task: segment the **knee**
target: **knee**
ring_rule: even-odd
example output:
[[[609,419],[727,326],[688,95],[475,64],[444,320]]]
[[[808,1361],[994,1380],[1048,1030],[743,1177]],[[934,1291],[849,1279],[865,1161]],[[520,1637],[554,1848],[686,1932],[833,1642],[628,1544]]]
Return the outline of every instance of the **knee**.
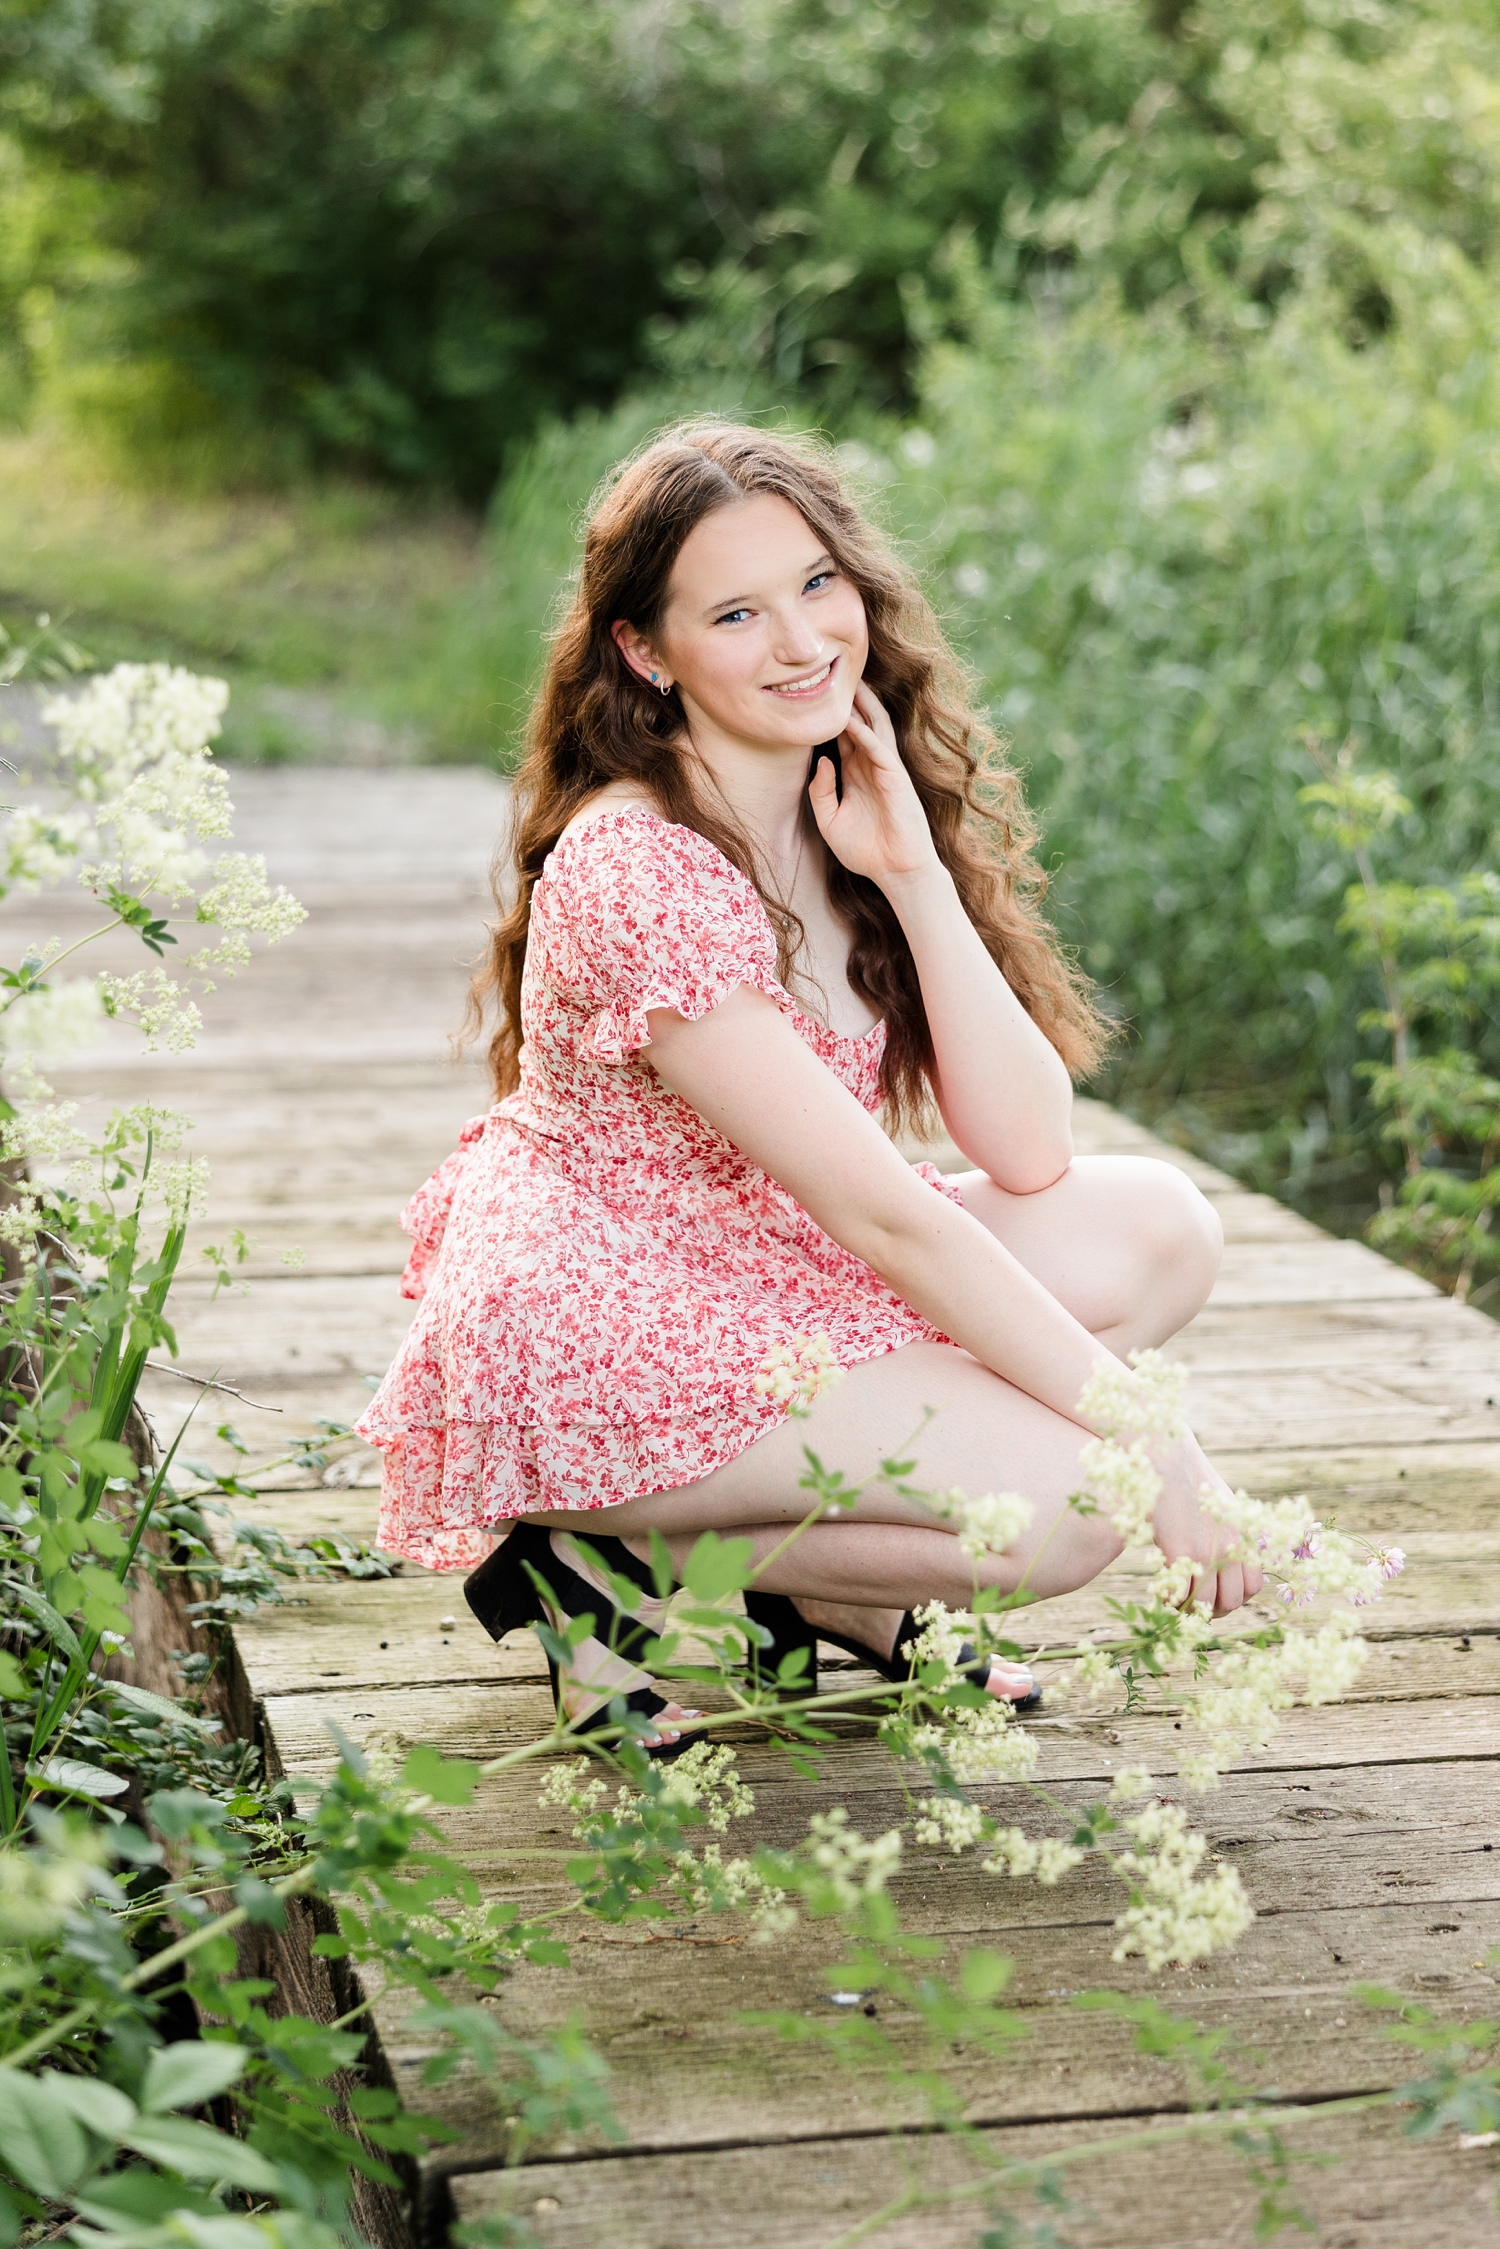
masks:
[[[1223,1226],[1213,1205],[1180,1169],[1160,1159],[1141,1158],[1132,1203],[1145,1291],[1171,1323],[1163,1329],[1168,1335],[1192,1316],[1207,1300],[1219,1270],[1223,1247]]]

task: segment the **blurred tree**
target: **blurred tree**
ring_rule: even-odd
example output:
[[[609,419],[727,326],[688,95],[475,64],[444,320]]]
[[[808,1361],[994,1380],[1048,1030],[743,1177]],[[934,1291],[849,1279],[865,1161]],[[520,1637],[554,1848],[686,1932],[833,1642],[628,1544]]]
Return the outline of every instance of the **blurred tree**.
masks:
[[[965,230],[1006,287],[1042,267],[1109,269],[1138,306],[1191,287],[1198,264],[1238,277],[1247,304],[1268,311],[1297,276],[1306,207],[1330,198],[1347,224],[1350,317],[1378,325],[1384,310],[1360,269],[1358,224],[1397,200],[1482,254],[1493,238],[1493,180],[1471,127],[1495,88],[1465,57],[1484,28],[1479,0],[1051,0],[742,0],[195,0],[0,0],[0,123],[16,142],[106,189],[100,239],[129,263],[91,272],[77,333],[122,410],[278,433],[286,460],[332,456],[394,476],[482,492],[513,439],[544,415],[609,402],[650,356],[704,270],[729,260],[766,281],[769,366],[826,414],[904,402],[912,354],[906,301],[948,237]]]

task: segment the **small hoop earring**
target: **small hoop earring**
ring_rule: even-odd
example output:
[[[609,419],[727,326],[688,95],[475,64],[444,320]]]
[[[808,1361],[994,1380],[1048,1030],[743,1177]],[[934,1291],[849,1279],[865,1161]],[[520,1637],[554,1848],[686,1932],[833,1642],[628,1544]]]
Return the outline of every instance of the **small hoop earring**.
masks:
[[[659,692],[664,698],[670,694],[672,690],[671,683],[666,680],[660,683]]]

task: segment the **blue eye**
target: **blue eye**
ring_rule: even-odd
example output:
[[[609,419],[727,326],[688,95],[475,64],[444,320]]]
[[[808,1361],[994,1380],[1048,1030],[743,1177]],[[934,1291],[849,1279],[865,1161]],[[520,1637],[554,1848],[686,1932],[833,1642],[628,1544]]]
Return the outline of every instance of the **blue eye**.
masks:
[[[732,623],[749,616],[751,612],[746,608],[740,608],[725,613],[715,620],[719,623]]]
[[[808,580],[803,592],[819,589],[832,581],[838,573],[830,569],[818,573]]]

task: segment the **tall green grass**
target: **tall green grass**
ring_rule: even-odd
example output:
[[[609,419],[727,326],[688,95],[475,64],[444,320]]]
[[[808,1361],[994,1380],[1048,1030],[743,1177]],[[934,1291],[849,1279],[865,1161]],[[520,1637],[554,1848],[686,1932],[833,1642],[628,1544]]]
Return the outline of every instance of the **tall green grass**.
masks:
[[[1197,1107],[1197,1128],[1228,1130],[1224,1154],[1309,1179],[1363,1139],[1358,1012],[1373,999],[1336,928],[1348,870],[1309,829],[1296,794],[1315,775],[1307,735],[1335,745],[1354,734],[1374,764],[1394,770],[1415,810],[1385,842],[1386,873],[1435,882],[1494,861],[1500,812],[1500,418],[1494,313],[1456,257],[1391,275],[1403,314],[1385,345],[1352,350],[1311,305],[1248,347],[1218,348],[1101,305],[1057,323],[991,306],[966,340],[932,350],[925,372],[925,443],[891,448],[889,499],[964,635],[990,708],[1009,734],[1044,818],[1058,918],[1135,1033],[1116,1084],[1139,1101]]]

